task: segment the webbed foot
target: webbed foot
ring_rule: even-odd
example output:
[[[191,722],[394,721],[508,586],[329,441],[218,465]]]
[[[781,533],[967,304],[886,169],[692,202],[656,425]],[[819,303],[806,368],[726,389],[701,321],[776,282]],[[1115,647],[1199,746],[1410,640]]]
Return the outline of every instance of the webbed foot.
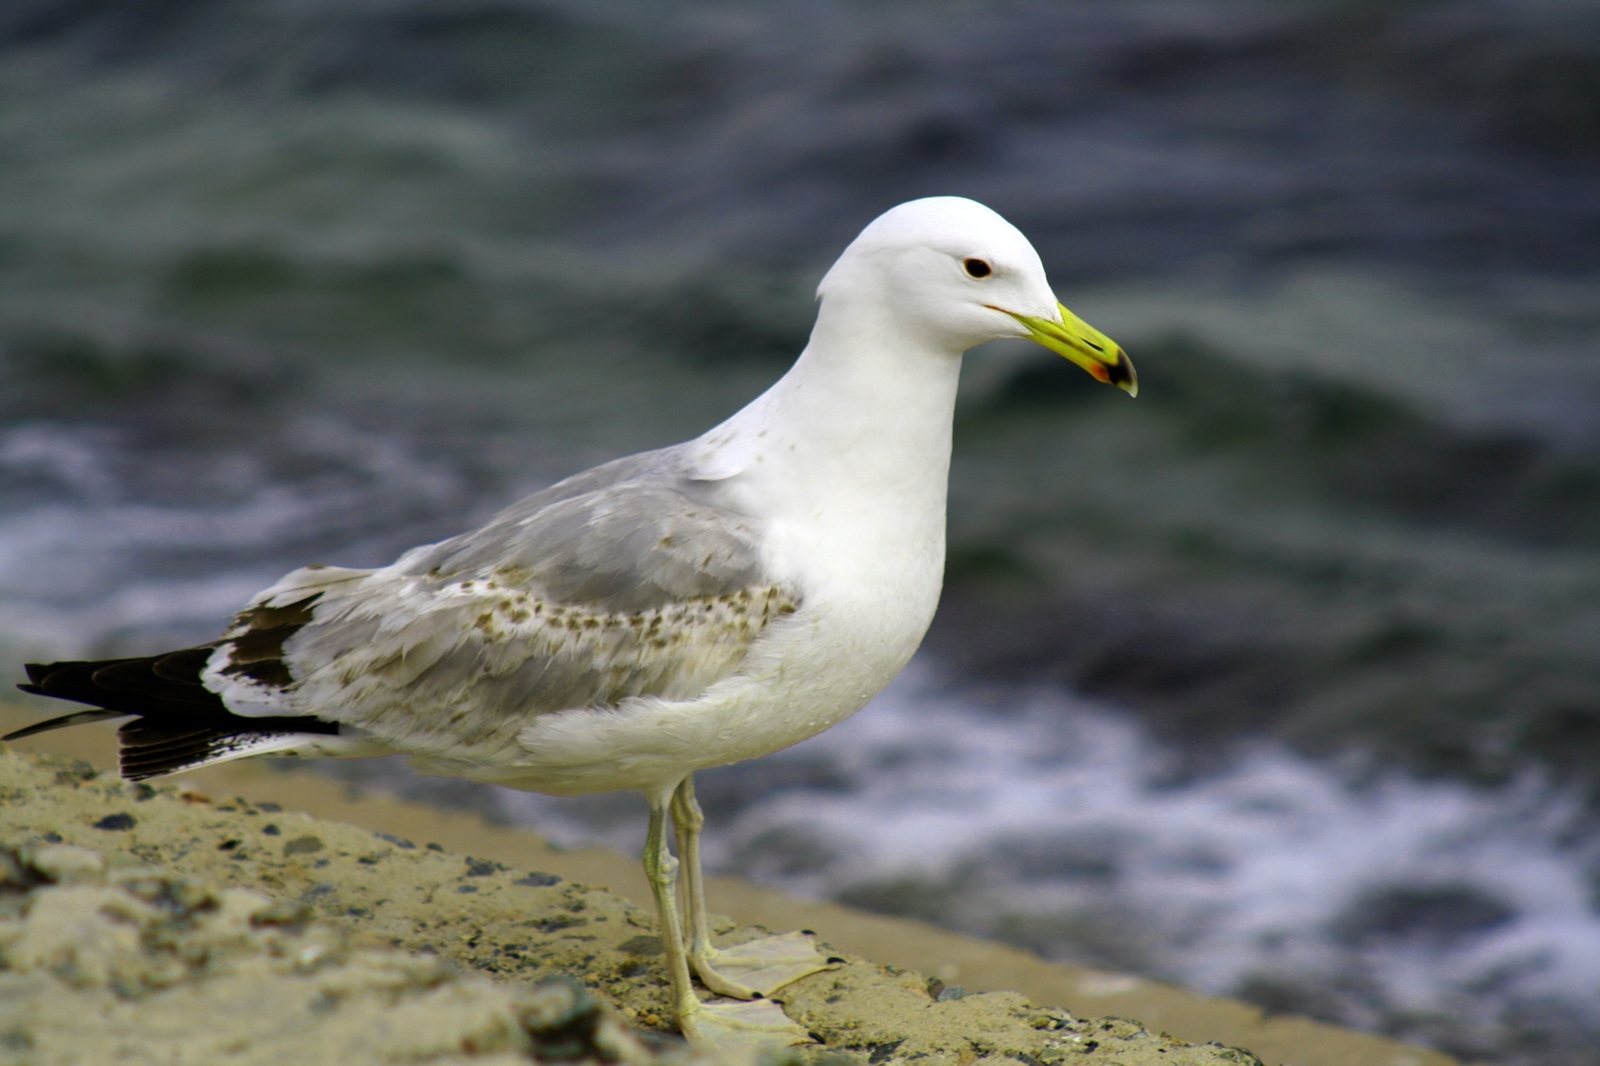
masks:
[[[693,1045],[721,1050],[750,1050],[793,1046],[814,1043],[807,1031],[787,1017],[780,1006],[771,1000],[758,999],[750,1001],[695,1002],[678,1020],[683,1034]]]
[[[802,977],[831,968],[842,960],[827,956],[817,949],[814,936],[807,932],[766,937],[725,948],[713,948],[703,952],[691,952],[690,964],[707,988],[720,995],[741,999],[749,999],[767,995]]]

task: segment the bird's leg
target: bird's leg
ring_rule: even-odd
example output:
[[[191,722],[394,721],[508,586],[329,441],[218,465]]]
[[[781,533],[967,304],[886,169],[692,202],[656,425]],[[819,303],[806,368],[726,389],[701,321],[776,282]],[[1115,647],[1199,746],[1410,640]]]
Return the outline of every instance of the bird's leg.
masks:
[[[675,894],[679,864],[666,843],[667,795],[651,795],[649,828],[642,860],[657,906],[659,929],[670,984],[673,1016],[685,1036],[697,1046],[731,1049],[787,1046],[811,1042],[807,1032],[790,1020],[778,1005],[766,1000],[752,1003],[702,1003],[695,994],[686,957],[683,924]]]
[[[745,1000],[769,994],[801,977],[830,968],[836,962],[817,950],[813,934],[797,933],[765,937],[720,950],[712,945],[700,853],[700,836],[705,817],[695,797],[692,774],[681,783],[673,797],[671,809],[684,873],[689,938],[687,960],[707,988],[721,995]]]
[[[673,796],[671,810],[679,854],[682,858],[689,938],[688,951],[691,964],[698,973],[701,969],[703,961],[715,950],[712,946],[704,892],[704,879],[699,843],[705,817],[694,796],[693,777],[691,773],[678,787]],[[747,999],[759,994],[750,989],[726,990],[701,975],[707,986],[720,994]]]
[[[676,886],[679,864],[666,845],[665,832],[666,812],[662,804],[652,796],[648,833],[643,858],[644,871],[651,885],[658,913],[658,927],[670,980],[674,1014],[681,1019],[698,1005],[694,995],[684,950],[683,930],[676,897]]]

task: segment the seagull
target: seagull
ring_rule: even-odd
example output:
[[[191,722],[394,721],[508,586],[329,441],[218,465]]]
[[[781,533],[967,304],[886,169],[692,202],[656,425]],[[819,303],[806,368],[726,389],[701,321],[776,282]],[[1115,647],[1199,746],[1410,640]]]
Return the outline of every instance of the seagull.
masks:
[[[419,770],[560,796],[631,789],[645,794],[650,814],[643,863],[655,899],[675,1021],[691,1042],[710,1045],[804,1044],[808,1034],[767,997],[788,983],[836,964],[808,934],[785,934],[721,949],[714,944],[705,903],[694,771],[758,757],[806,740],[860,710],[908,663],[928,628],[941,593],[954,402],[964,352],[996,338],[1030,338],[1132,395],[1137,375],[1120,347],[1057,302],[1033,245],[995,211],[967,198],[931,197],[898,205],[868,224],[820,281],[816,325],[793,367],[765,393],[697,439],[601,464],[511,505],[480,528],[412,550],[378,570],[307,565],[257,594],[213,643],[152,656],[28,665],[24,691],[92,706],[12,733],[5,740],[86,722],[133,716],[119,729],[121,775],[135,781],[249,756],[356,757],[404,753]],[[700,999],[693,976],[716,998]]]

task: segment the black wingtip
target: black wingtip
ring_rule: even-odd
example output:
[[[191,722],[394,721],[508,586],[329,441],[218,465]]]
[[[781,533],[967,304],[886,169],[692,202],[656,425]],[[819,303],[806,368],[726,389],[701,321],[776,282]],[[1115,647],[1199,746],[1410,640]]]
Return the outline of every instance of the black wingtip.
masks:
[[[118,732],[123,778],[137,781],[250,754],[270,754],[284,747],[272,742],[284,736],[338,734],[339,725],[307,716],[252,717],[235,715],[203,682],[203,672],[215,646],[206,645],[153,656],[92,661],[68,661],[26,665],[30,683],[18,687],[33,694],[88,704],[90,708],[25,727],[0,740],[18,740],[55,729],[119,718],[134,718]],[[281,636],[277,628],[268,632],[265,651],[274,651]],[[274,614],[268,621],[282,621]]]
[[[128,717],[130,712],[100,709],[77,712],[34,724],[12,732],[0,738],[0,742],[10,742],[53,730],[115,718]],[[25,690],[39,692],[36,686],[19,686]]]

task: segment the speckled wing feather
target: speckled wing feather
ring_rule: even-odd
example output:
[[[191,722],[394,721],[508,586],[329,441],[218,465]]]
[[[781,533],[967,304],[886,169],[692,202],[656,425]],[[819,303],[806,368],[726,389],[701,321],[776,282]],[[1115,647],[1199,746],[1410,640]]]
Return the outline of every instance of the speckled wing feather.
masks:
[[[388,568],[370,571],[316,567],[295,571],[257,597],[226,632],[205,671],[205,682],[238,714],[305,714],[355,727],[385,744],[442,758],[477,758],[513,746],[517,734],[536,715],[562,710],[613,707],[630,696],[690,699],[735,670],[760,632],[798,607],[797,595],[762,574],[755,521],[716,504],[717,484],[690,477],[681,447],[621,459],[569,479],[514,505],[477,531],[411,551]]]

